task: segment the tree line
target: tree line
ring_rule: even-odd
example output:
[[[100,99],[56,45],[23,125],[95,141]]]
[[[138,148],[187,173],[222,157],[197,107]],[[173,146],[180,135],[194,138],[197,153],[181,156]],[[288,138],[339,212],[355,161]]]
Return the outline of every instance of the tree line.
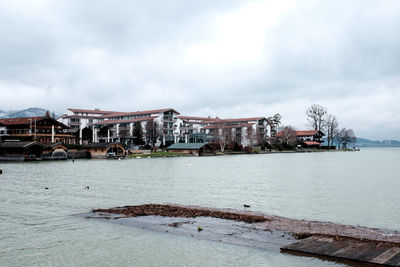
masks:
[[[339,123],[337,118],[333,114],[329,114],[327,108],[321,105],[317,104],[313,104],[307,109],[305,113],[307,117],[307,128],[310,130],[317,130],[322,132],[325,134],[328,147],[333,146],[335,142],[338,147],[347,148],[348,144],[355,143],[356,139],[353,129],[349,128],[339,128]],[[281,142],[287,145],[292,146],[296,143],[296,132],[294,127],[290,126],[285,126],[281,128]]]
[[[312,104],[306,111],[308,123],[309,128],[323,132],[326,135],[328,146],[333,146],[335,141],[339,149],[342,144],[342,148],[346,148],[348,144],[356,142],[356,137],[354,133],[353,129],[349,128],[350,129],[344,128],[339,129],[339,124],[337,118],[333,115],[328,113],[327,108],[321,105],[317,104]]]

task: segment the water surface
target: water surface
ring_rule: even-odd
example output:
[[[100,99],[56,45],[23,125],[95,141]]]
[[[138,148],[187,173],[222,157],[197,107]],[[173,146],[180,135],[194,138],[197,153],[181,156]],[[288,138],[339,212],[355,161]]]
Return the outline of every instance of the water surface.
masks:
[[[309,266],[332,266],[336,264],[311,258],[286,255],[275,252],[154,232],[91,220],[84,220],[70,215],[86,212],[94,208],[101,208],[148,203],[172,203],[241,209],[244,203],[250,204],[252,210],[293,218],[324,221],[400,230],[400,193],[400,149],[364,149],[359,152],[338,152],[197,157],[111,160],[86,160],[19,163],[0,163],[3,173],[0,177],[0,265],[5,266],[27,265],[48,266],[128,266]]]

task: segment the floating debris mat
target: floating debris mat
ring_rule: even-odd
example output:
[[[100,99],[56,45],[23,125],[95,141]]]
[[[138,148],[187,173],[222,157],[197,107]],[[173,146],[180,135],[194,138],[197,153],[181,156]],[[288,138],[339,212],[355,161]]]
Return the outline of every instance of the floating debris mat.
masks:
[[[380,229],[324,222],[301,220],[275,216],[248,210],[241,211],[229,209],[222,209],[194,206],[159,204],[142,204],[144,205],[117,207],[106,209],[95,209],[90,213],[82,215],[86,218],[103,219],[116,223],[155,231],[166,232],[189,236],[196,238],[267,249],[271,249],[288,253],[322,257],[328,260],[347,262],[351,265],[355,263],[359,265],[373,265],[400,266],[400,234],[399,230]]]
[[[398,244],[394,244],[382,242],[360,240],[351,238],[333,237],[319,236],[315,235],[282,247],[281,252],[297,252],[332,258],[349,260],[374,264],[379,264],[387,266],[400,266],[400,247]]]

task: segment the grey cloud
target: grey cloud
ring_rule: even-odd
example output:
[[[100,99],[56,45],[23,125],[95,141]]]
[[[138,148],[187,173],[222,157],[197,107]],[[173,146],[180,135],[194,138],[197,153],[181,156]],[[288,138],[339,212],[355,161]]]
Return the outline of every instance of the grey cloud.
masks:
[[[396,1],[298,1],[280,15],[272,26],[264,28],[251,21],[252,17],[240,16],[252,4],[278,3],[273,1],[183,1],[57,1],[25,2],[3,1],[0,5],[0,109],[42,105],[61,112],[70,106],[119,110],[137,110],[171,106],[186,114],[222,116],[262,115],[267,116],[277,112],[283,115],[285,124],[292,124],[299,128],[305,127],[304,112],[308,105],[317,102],[326,105],[331,112],[338,116],[341,126],[354,128],[367,138],[399,138],[398,105],[393,99],[399,98],[400,40],[397,27],[400,23],[400,4]],[[261,46],[260,54],[251,60],[247,58],[258,46],[242,47],[240,35],[256,30],[253,36]],[[347,111],[353,107],[368,112],[369,119],[359,118],[362,114]],[[233,20],[221,21],[223,16],[233,16]],[[233,23],[237,29],[218,23]],[[225,35],[233,39],[226,44]],[[261,15],[259,23],[266,23]],[[247,30],[239,29],[246,24]],[[383,132],[375,131],[383,127]],[[384,98],[387,104],[382,104]]]

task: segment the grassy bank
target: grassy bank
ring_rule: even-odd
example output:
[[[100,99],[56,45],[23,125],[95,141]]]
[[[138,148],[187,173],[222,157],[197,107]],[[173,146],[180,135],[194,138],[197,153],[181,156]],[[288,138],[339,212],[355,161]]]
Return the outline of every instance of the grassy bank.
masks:
[[[190,155],[179,153],[174,153],[162,151],[159,151],[157,152],[142,154],[136,154],[128,155],[129,158],[150,158],[167,157],[175,157],[192,156]]]

